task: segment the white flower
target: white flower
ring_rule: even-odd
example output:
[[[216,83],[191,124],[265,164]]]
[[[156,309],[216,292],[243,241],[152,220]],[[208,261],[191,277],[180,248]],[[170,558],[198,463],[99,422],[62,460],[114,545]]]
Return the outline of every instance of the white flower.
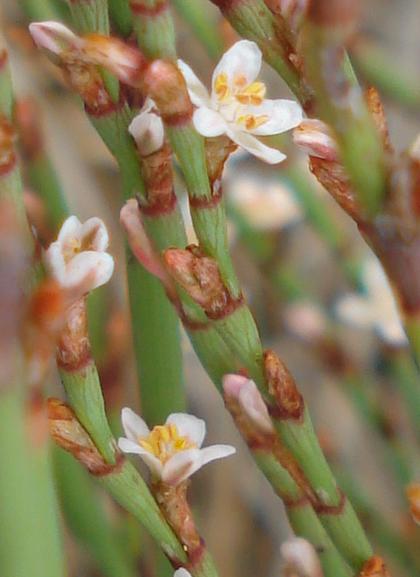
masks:
[[[291,191],[284,185],[278,182],[268,182],[265,180],[246,177],[234,178],[228,189],[229,197],[239,211],[247,220],[252,227],[259,230],[279,230],[284,227],[302,220],[303,216],[301,208],[292,195]]]
[[[173,577],[192,577],[190,573],[184,568],[178,568],[174,573]]]
[[[192,415],[181,413],[172,413],[167,419],[165,425],[155,426],[151,432],[144,420],[129,408],[123,408],[122,413],[122,424],[126,437],[120,438],[118,442],[119,447],[123,452],[138,454],[149,468],[153,476],[169,485],[177,485],[189,477],[204,465],[214,460],[226,457],[236,452],[235,448],[229,445],[214,445],[201,449],[206,431],[206,426],[204,421]]]
[[[154,101],[150,98],[147,98],[140,112],[132,121],[129,126],[129,131],[135,140],[141,156],[145,157],[159,150],[164,145],[164,127],[160,116],[154,112],[156,108]]]
[[[398,346],[406,344],[407,340],[399,316],[395,300],[386,277],[379,263],[376,259],[371,258],[365,263],[363,273],[363,283],[366,290],[366,295],[349,294],[341,298],[336,305],[337,315],[344,321],[356,327],[363,328],[372,328],[378,331],[379,335],[388,343]]]
[[[178,60],[178,65],[185,78],[192,102],[197,108],[194,113],[193,119],[195,127],[200,134],[207,137],[213,137],[226,134],[238,145],[262,160],[273,164],[284,160],[286,155],[261,143],[256,136],[264,136],[282,133],[297,126],[302,120],[302,110],[297,102],[289,100],[273,100],[265,99],[266,87],[262,82],[256,81],[262,65],[262,53],[254,42],[243,40],[236,43],[224,54],[213,73],[211,95],[187,64]]]
[[[76,216],[70,216],[63,224],[56,241],[50,244],[44,255],[46,265],[52,277],[64,288],[71,289],[83,285],[85,293],[107,283],[112,275],[114,267],[114,260],[106,251],[109,241],[108,232],[102,220],[96,217],[90,218],[82,224]]]
[[[238,403],[242,410],[254,425],[263,432],[270,434],[274,432],[274,428],[265,403],[256,385],[252,380],[237,374],[228,374],[223,377],[223,388],[226,396],[234,398]]]
[[[314,547],[306,540],[300,537],[294,537],[284,542],[281,546],[281,553],[285,563],[284,572],[285,576],[308,577],[322,577],[323,573],[319,558]]]

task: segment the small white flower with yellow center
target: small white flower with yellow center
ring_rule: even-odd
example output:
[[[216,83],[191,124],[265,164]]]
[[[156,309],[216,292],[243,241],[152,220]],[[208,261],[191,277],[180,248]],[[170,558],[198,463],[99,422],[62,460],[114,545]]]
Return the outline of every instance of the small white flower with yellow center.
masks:
[[[247,40],[243,40],[236,43],[224,54],[213,73],[211,96],[189,66],[182,61],[178,61],[178,65],[186,81],[191,100],[197,108],[194,113],[193,119],[196,130],[205,137],[214,137],[226,134],[238,145],[257,157],[271,164],[278,163],[287,157],[277,150],[263,144],[256,136],[267,136],[281,133],[296,127],[302,121],[302,110],[297,102],[289,100],[270,100],[265,98],[266,90],[265,84],[256,80],[262,66],[262,53],[255,43]]]
[[[377,259],[370,258],[364,265],[363,276],[363,283],[366,291],[365,295],[348,294],[344,296],[337,302],[336,309],[338,317],[349,324],[359,328],[374,328],[385,342],[397,346],[406,345],[407,339],[400,320],[395,300],[387,279]]]
[[[161,149],[164,143],[164,127],[161,118],[156,112],[156,107],[154,102],[151,98],[147,98],[140,112],[132,121],[129,126],[129,131],[135,140],[141,156],[146,157]]]
[[[44,255],[46,265],[52,277],[65,289],[73,289],[83,285],[84,292],[88,292],[108,282],[112,275],[114,267],[114,261],[112,256],[106,252],[109,241],[108,232],[102,220],[96,217],[90,218],[82,224],[76,216],[70,216],[63,224],[56,241],[50,244]]]
[[[206,426],[204,421],[192,415],[181,413],[172,413],[167,419],[165,425],[154,427],[151,432],[144,420],[129,408],[123,408],[122,413],[122,424],[126,437],[119,438],[118,445],[123,452],[128,453],[138,454],[151,471],[153,478],[166,484],[175,486],[184,481],[204,465],[214,460],[226,457],[236,452],[235,448],[229,445],[217,445],[201,448],[206,432]]]

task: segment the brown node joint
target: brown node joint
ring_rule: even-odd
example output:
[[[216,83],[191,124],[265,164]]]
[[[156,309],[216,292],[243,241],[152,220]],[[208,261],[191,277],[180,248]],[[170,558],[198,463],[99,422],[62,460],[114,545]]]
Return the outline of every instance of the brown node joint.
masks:
[[[338,489],[339,497],[340,497],[338,505],[328,505],[324,503],[318,499],[315,503],[312,503],[314,510],[318,513],[322,515],[338,515],[342,513],[344,509],[346,502],[346,496],[341,489]]]
[[[215,307],[214,309],[210,309],[206,310],[206,314],[209,319],[214,320],[220,320],[229,316],[235,312],[239,308],[244,305],[244,298],[241,293],[237,298],[233,298],[230,294],[227,294],[227,298],[222,308]]]
[[[287,497],[287,496],[279,494],[279,495],[287,509],[292,509],[306,506],[310,503],[306,495],[302,495],[296,498]]]
[[[359,575],[359,577],[391,577],[382,558],[378,556],[373,556],[365,562]]]
[[[125,97],[121,92],[119,100],[115,102],[111,98],[107,93],[105,95],[105,89],[103,89],[104,94],[100,95],[98,90],[98,99],[92,98],[90,99],[86,98],[84,105],[85,110],[88,115],[95,118],[101,118],[113,114],[118,111],[122,109],[125,103]]]
[[[125,455],[119,452],[116,455],[116,462],[113,464],[103,462],[100,466],[97,466],[93,469],[89,469],[91,474],[96,477],[102,477],[106,476],[110,474],[119,472],[122,468],[126,460]]]
[[[210,209],[215,207],[219,204],[222,199],[223,194],[222,187],[220,187],[217,192],[213,193],[210,197],[206,197],[202,196],[201,197],[195,196],[191,196],[189,199],[190,208],[199,210],[202,209]]]
[[[156,217],[169,214],[173,212],[175,208],[177,203],[177,199],[175,194],[172,189],[170,195],[166,195],[161,197],[157,195],[154,199],[146,204],[143,200],[138,198],[139,206],[140,210],[145,216],[152,217]]]
[[[179,112],[162,114],[162,117],[166,125],[173,127],[179,127],[188,124],[191,120],[192,114],[191,110],[187,112]]]
[[[152,7],[146,4],[140,0],[130,0],[130,7],[131,11],[135,14],[139,14],[143,16],[152,17],[156,16],[168,9],[169,7],[167,0],[157,0]]]
[[[6,49],[2,49],[1,51],[0,49],[0,70],[7,65],[8,59],[8,53]]]

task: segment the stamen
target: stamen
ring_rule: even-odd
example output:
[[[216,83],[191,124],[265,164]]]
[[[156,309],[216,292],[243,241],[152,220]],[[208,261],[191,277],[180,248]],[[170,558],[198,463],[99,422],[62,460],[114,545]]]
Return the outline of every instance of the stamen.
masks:
[[[247,115],[242,115],[238,117],[237,122],[239,124],[243,124],[247,130],[251,130],[259,127],[267,122],[269,118],[267,115],[261,115],[257,116],[250,114],[245,114]]]
[[[175,453],[196,447],[197,446],[186,437],[180,436],[177,428],[175,424],[170,424],[168,425],[155,426],[148,437],[142,437],[138,439],[138,444],[150,453],[157,457],[163,464]]]
[[[260,82],[254,82],[242,90],[236,93],[235,97],[241,104],[248,105],[259,105],[263,102],[266,92],[266,88],[264,83]]]
[[[215,78],[214,89],[216,94],[219,101],[223,101],[230,97],[230,93],[228,83],[228,78],[226,73],[221,73]]]

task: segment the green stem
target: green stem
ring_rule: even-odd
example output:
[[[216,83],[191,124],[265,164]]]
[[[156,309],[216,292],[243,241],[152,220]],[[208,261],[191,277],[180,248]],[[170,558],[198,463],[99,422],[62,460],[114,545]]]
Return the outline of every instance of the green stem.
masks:
[[[129,561],[117,538],[116,531],[112,528],[103,508],[99,495],[86,471],[69,455],[56,446],[53,452],[54,465],[60,499],[67,523],[71,530],[83,547],[86,547],[103,574],[107,577],[132,577],[136,575],[133,562]]]
[[[42,447],[30,448],[27,436],[27,422],[22,401],[16,389],[2,393],[0,397],[0,451],[2,458],[2,473],[0,477],[0,508],[1,512],[0,531],[0,574],[4,577],[57,577],[65,575],[54,490],[51,478],[48,457],[49,444],[44,442]]]
[[[112,23],[115,27],[120,35],[124,37],[124,38],[128,38],[132,30],[132,22],[130,9],[129,4],[126,0],[108,0],[109,15]]]
[[[224,47],[223,39],[218,29],[218,24],[208,11],[206,3],[201,0],[172,0],[175,9],[190,27],[192,31],[200,41],[206,50],[211,59],[216,60],[222,55]]]
[[[138,45],[147,58],[154,59],[158,58],[176,60],[175,33],[169,2],[163,5],[161,0],[133,0],[130,4],[132,15],[133,27],[135,32]]]

